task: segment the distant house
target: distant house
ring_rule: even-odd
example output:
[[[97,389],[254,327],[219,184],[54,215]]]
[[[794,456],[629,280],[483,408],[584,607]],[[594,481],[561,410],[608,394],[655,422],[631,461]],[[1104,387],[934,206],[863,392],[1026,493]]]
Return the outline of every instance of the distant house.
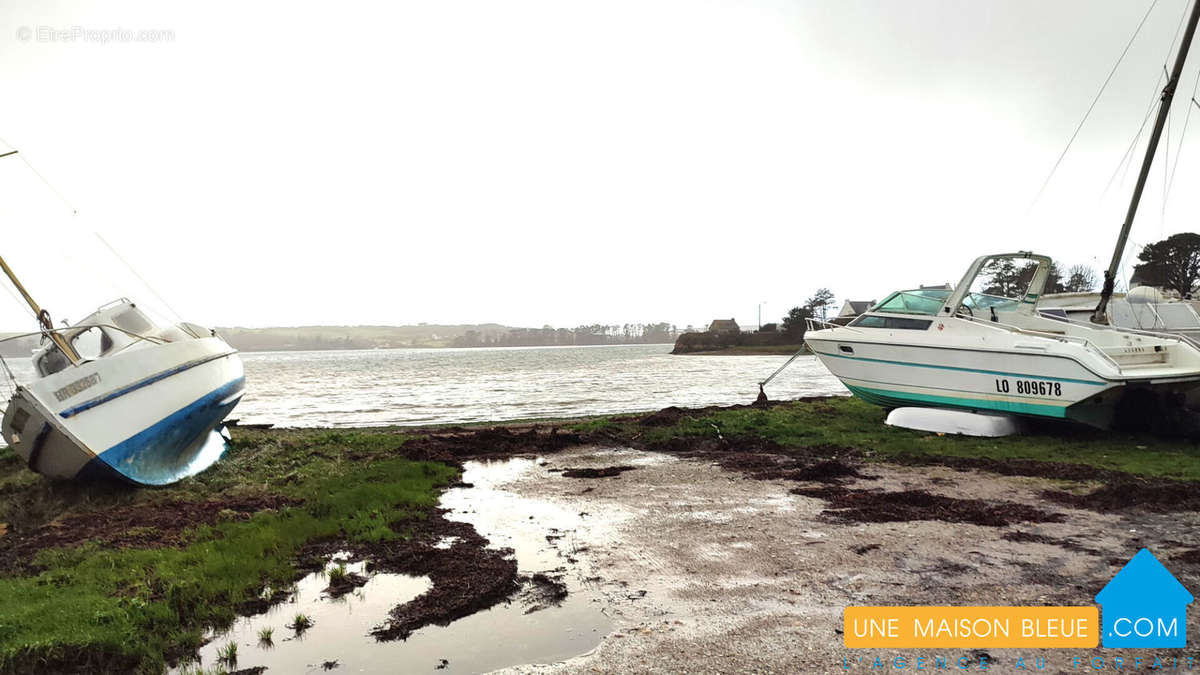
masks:
[[[735,335],[741,333],[740,328],[733,318],[727,320],[719,319],[715,319],[709,324],[708,332],[719,335]]]
[[[1187,605],[1193,601],[1193,596],[1147,549],[1142,548],[1094,598],[1102,607],[1102,645],[1107,648],[1181,648],[1186,646]]]
[[[862,314],[875,304],[876,300],[866,301],[862,301],[846,300],[843,306],[836,317],[841,318],[853,318]]]

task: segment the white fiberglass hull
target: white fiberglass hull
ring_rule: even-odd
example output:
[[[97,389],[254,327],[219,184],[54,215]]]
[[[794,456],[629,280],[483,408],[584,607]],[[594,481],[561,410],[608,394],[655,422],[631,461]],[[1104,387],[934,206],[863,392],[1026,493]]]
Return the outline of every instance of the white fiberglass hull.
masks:
[[[221,456],[224,445],[212,442],[213,431],[240,400],[244,385],[243,366],[235,350],[216,336],[153,345],[73,366],[18,388],[5,413],[2,429],[5,440],[36,471],[55,478],[69,479],[113,475],[137,484],[164,485],[204,470]]]
[[[1106,427],[1117,397],[1115,392],[1105,397],[1106,392],[1123,387],[1123,383],[1109,381],[1069,357],[1037,353],[1020,353],[956,347],[825,339],[817,338],[820,331],[806,340],[825,366],[854,394],[865,400],[885,407],[920,406],[947,407],[1066,419],[1071,418]]]

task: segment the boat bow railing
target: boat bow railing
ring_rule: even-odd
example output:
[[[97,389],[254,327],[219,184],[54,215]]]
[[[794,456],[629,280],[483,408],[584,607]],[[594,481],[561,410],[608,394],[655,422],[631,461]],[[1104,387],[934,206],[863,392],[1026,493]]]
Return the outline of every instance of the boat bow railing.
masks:
[[[1122,366],[1100,346],[1089,339],[1081,336],[1076,336],[1024,328],[1003,322],[987,320],[977,320],[973,317],[958,313],[957,318],[970,320],[978,325],[1004,331],[1080,345],[1106,362],[1118,373],[1124,372]],[[1156,334],[1146,331],[1129,331],[1137,332],[1151,336],[1172,339],[1180,336],[1169,336]],[[1068,323],[1076,323],[1069,320],[1056,317],[1053,320],[1062,320]],[[1195,344],[1195,341],[1188,339],[1189,343]],[[1078,324],[1084,326],[1088,326],[1080,322]]]
[[[1171,340],[1186,344],[1200,352],[1200,342],[1183,334],[1172,333],[1108,325],[1103,327],[1114,331],[1167,340]],[[1061,321],[1073,325],[1096,329],[1097,325],[1065,317],[1056,317],[1052,320]],[[1157,311],[1153,310],[1157,316]]]
[[[827,320],[810,317],[805,317],[806,331],[823,330],[823,329],[836,328],[845,329],[857,333],[861,333],[861,329],[857,329],[845,324],[838,324]]]

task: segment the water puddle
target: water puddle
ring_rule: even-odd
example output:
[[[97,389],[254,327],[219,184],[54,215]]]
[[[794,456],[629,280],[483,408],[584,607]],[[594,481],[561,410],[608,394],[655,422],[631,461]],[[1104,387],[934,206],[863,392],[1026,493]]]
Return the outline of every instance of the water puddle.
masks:
[[[324,572],[313,573],[297,583],[289,601],[276,605],[264,614],[238,619],[229,631],[215,635],[200,651],[200,667],[232,666],[219,659],[230,644],[237,644],[236,668],[267,667],[268,672],[319,672],[334,665],[341,672],[384,673],[402,672],[479,673],[515,665],[553,663],[591,651],[612,628],[600,591],[587,581],[575,562],[576,549],[571,534],[588,514],[503,490],[504,484],[538,469],[534,460],[514,459],[496,462],[467,462],[462,480],[473,487],[448,489],[440,500],[449,520],[469,522],[496,548],[513,548],[520,574],[531,579],[511,601],[442,626],[429,626],[416,631],[406,640],[380,642],[370,635],[371,629],[383,623],[391,609],[424,593],[429,587],[429,579],[365,571],[363,563],[332,559]],[[341,567],[345,573],[366,577],[366,583],[336,598],[327,594],[330,570]],[[312,619],[312,626],[299,633],[289,626],[300,613]],[[272,630],[272,642],[260,641],[261,631]],[[197,668],[194,662],[173,672],[186,673]]]

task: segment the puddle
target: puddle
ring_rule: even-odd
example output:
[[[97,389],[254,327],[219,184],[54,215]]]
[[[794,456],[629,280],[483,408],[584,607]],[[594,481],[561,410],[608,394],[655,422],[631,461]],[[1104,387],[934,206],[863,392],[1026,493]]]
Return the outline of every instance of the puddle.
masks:
[[[324,663],[337,661],[337,672],[388,673],[398,672],[479,673],[515,665],[553,663],[588,652],[612,629],[612,622],[604,613],[605,602],[597,588],[587,582],[574,560],[573,532],[588,514],[503,490],[503,485],[539,468],[534,460],[516,459],[494,462],[467,462],[462,480],[474,487],[447,489],[441,500],[447,519],[471,523],[493,548],[513,548],[521,575],[539,580],[528,584],[511,601],[442,626],[428,626],[413,633],[407,640],[378,642],[370,634],[371,629],[383,623],[391,609],[424,593],[429,587],[428,578],[365,572],[363,563],[330,562],[328,569],[343,564],[347,572],[369,577],[365,584],[335,599],[323,592],[330,583],[325,572],[315,573],[299,581],[290,600],[273,607],[265,614],[239,619],[229,631],[216,636],[200,650],[200,666],[229,665],[218,661],[219,651],[231,642],[237,644],[237,668],[267,667],[269,672],[321,672]],[[290,625],[298,612],[312,618],[314,625],[298,636]],[[259,643],[259,630],[273,629],[273,646]],[[548,579],[567,588],[565,600],[555,595]],[[193,662],[173,672],[186,673],[198,665]]]
[[[282,672],[303,672],[333,660],[346,663],[335,654],[365,647],[374,648],[377,643],[368,633],[393,606],[412,599],[425,592],[430,586],[428,578],[392,574],[367,575],[364,562],[344,563],[344,556],[334,556],[324,571],[308,575],[297,583],[288,601],[272,606],[266,613],[238,619],[228,632],[215,635],[200,651],[200,666],[210,668],[216,665],[231,665],[219,661],[219,652],[232,642],[237,645],[237,668],[266,665],[271,670]],[[330,581],[327,571],[342,566],[348,574],[370,576],[366,584],[335,598],[325,593]],[[301,612],[312,621],[312,626],[299,633],[288,627]],[[175,673],[193,673],[196,663],[182,665]],[[271,630],[271,643],[260,642],[260,631]]]

